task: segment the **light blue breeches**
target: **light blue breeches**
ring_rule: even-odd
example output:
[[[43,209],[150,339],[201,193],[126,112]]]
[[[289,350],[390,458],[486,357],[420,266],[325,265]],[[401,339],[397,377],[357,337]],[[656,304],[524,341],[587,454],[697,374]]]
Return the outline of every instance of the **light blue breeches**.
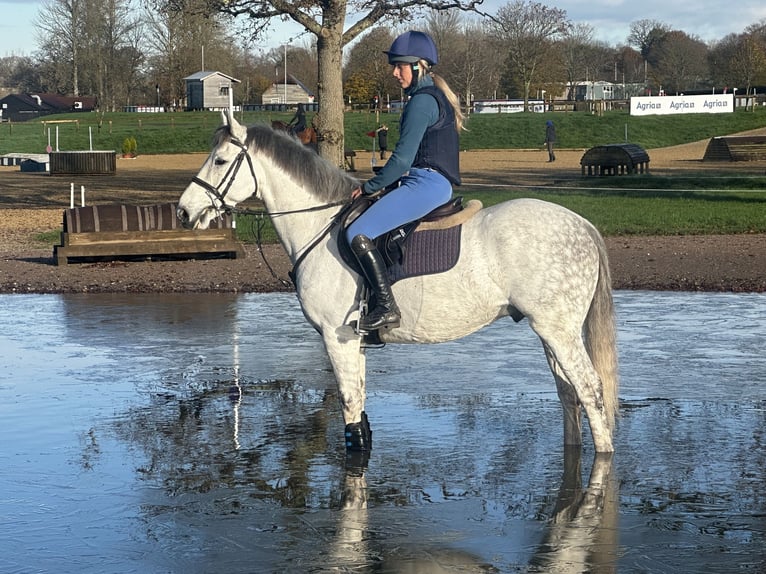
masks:
[[[387,232],[424,216],[437,207],[449,201],[452,195],[452,186],[446,178],[436,171],[427,169],[412,168],[407,175],[401,178],[401,185],[386,194],[378,200],[347,229],[347,238],[349,242],[357,235],[364,235],[370,239],[374,239]]]

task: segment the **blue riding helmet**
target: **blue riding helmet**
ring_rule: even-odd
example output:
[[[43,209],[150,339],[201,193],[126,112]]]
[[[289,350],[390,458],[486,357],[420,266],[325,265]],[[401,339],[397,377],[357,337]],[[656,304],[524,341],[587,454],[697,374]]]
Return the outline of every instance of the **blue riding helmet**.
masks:
[[[398,62],[415,63],[422,59],[432,65],[437,64],[438,60],[436,45],[430,36],[422,32],[416,31],[409,31],[397,37],[392,44],[389,50],[384,52],[388,55],[389,64],[393,64]]]

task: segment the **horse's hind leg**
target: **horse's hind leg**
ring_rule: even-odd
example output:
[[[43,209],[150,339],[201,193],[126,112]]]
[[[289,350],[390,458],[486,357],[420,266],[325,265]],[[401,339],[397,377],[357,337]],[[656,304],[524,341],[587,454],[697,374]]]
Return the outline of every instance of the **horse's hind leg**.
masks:
[[[560,397],[562,392],[559,378],[566,382],[563,386],[566,403],[562,400],[565,413],[565,440],[571,440],[576,419],[572,417],[572,403],[571,392],[567,386],[574,390],[575,396],[586,412],[596,452],[613,452],[612,431],[605,408],[601,382],[588,355],[579,331],[568,335],[559,333],[552,335],[540,332],[535,329],[543,341],[559,391]]]
[[[562,406],[563,411],[564,431],[564,446],[580,446],[582,443],[582,413],[576,391],[569,381],[566,378],[549,347],[543,342],[543,346],[547,360],[556,383],[558,396]]]

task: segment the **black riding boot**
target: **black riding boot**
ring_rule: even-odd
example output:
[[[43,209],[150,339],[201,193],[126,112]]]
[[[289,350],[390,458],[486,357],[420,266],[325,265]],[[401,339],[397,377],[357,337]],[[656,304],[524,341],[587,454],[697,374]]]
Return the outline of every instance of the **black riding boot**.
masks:
[[[382,328],[394,328],[400,325],[400,313],[393,296],[384,261],[374,244],[369,238],[363,235],[356,235],[351,242],[351,248],[361,267],[368,285],[375,295],[376,305],[374,309],[369,310],[367,314],[361,318],[359,325],[360,330],[373,331]]]

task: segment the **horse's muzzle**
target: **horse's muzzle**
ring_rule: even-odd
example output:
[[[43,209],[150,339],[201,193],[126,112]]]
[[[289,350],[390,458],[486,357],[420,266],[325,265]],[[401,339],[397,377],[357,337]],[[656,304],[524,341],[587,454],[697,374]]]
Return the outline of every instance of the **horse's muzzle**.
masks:
[[[177,218],[183,227],[188,229],[193,227],[190,221],[190,218],[188,213],[185,209],[181,207],[177,207],[176,214]]]

